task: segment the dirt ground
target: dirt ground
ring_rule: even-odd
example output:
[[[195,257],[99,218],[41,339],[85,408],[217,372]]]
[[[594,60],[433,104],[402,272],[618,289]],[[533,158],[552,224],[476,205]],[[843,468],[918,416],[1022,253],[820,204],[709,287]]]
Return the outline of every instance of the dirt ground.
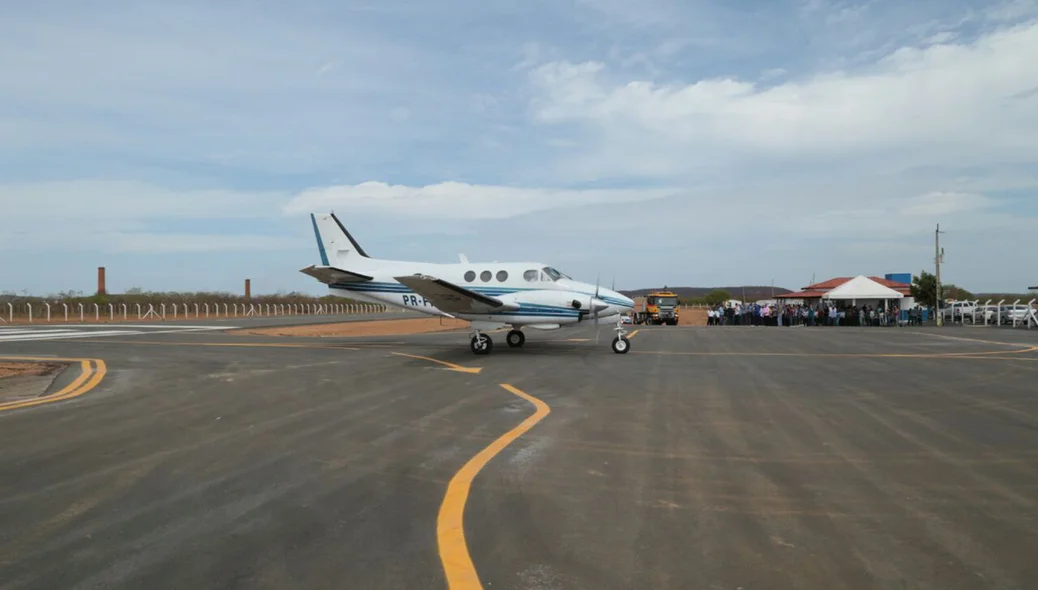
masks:
[[[263,335],[270,336],[326,337],[347,336],[371,336],[394,335],[446,331],[465,328],[470,324],[466,321],[443,318],[418,318],[412,319],[361,321],[316,325],[245,329],[231,332],[237,334]]]
[[[43,376],[48,375],[60,369],[64,365],[48,363],[10,363],[0,362],[0,378],[26,376]]]
[[[679,318],[680,325],[691,326],[707,326],[707,309],[682,309]]]

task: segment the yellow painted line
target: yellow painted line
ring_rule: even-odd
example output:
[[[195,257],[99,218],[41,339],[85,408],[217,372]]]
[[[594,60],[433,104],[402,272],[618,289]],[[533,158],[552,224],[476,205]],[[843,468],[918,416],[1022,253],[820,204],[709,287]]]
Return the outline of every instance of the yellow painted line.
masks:
[[[449,370],[472,374],[477,374],[481,372],[482,368],[478,368],[466,367],[452,363],[429,357],[396,352],[391,352],[392,355],[400,356],[427,361],[446,366]]]
[[[565,341],[570,342],[587,342],[591,340],[588,338],[570,338],[565,340]]]
[[[963,356],[986,355],[1010,355],[1034,352],[1038,351],[1038,347],[1030,347],[1015,350],[1007,351],[970,352],[946,353],[947,356]]]
[[[94,389],[103,379],[107,371],[106,365],[102,359],[72,359],[29,357],[1,357],[5,360],[68,362],[80,362],[81,374],[72,382],[57,393],[45,397],[0,404],[0,411],[4,411],[41,405],[71,399],[82,395]]]
[[[546,403],[508,384],[500,384],[502,388],[532,404],[536,409],[535,413],[508,432],[501,436],[469,460],[451,479],[439,511],[437,526],[438,550],[450,590],[479,590],[482,586],[468,550],[464,532],[464,511],[472,482],[481,469],[492,459],[513,441],[517,439],[546,417],[551,411]]]
[[[641,330],[637,329],[632,332],[626,336],[627,339],[631,339],[635,337]]]

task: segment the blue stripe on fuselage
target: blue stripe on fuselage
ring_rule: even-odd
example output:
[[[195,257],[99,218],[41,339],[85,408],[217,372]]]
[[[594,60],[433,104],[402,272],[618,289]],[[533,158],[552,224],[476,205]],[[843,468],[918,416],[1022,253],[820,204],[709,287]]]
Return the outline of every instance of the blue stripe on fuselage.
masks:
[[[375,282],[366,282],[364,283],[340,283],[329,285],[333,288],[359,292],[413,294],[412,290],[400,283]],[[527,288],[470,286],[465,288],[484,295],[496,296],[512,294],[526,291],[543,290]],[[606,303],[622,307],[631,307],[627,302],[611,297],[604,297],[600,295],[599,298]],[[589,293],[569,291],[562,291],[568,293],[573,293],[590,296],[595,294]]]

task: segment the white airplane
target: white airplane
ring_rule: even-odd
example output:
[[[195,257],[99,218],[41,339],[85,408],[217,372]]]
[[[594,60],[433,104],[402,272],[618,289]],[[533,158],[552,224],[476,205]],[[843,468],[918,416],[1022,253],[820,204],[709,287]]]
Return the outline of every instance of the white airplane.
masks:
[[[471,350],[478,355],[490,354],[493,341],[485,332],[507,326],[513,327],[505,339],[510,348],[522,347],[525,342],[524,327],[547,330],[589,323],[616,322],[616,336],[612,342],[612,351],[622,354],[629,351],[631,345],[621,322],[621,313],[633,309],[633,301],[615,291],[575,280],[547,265],[536,263],[471,263],[461,254],[459,263],[443,264],[376,259],[369,256],[333,214],[311,215],[321,259],[321,266],[313,265],[300,271],[328,285],[332,295],[469,321],[472,327]]]

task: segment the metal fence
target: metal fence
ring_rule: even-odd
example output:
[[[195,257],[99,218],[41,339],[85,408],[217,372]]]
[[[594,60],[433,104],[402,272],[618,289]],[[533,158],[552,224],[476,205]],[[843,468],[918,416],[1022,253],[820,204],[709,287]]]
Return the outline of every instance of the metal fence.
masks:
[[[0,306],[0,324],[27,323],[58,323],[145,320],[215,319],[259,317],[374,314],[403,310],[375,304],[260,304],[240,302],[236,303],[174,303],[149,304],[43,303],[8,303]]]
[[[957,302],[963,305],[945,307],[939,311],[945,321],[954,323],[993,326],[1001,326],[1024,327],[1028,329],[1038,328],[1038,299],[1033,299],[1025,303],[1021,298],[1010,303],[1004,299],[999,301],[989,300],[982,303],[980,300]]]

